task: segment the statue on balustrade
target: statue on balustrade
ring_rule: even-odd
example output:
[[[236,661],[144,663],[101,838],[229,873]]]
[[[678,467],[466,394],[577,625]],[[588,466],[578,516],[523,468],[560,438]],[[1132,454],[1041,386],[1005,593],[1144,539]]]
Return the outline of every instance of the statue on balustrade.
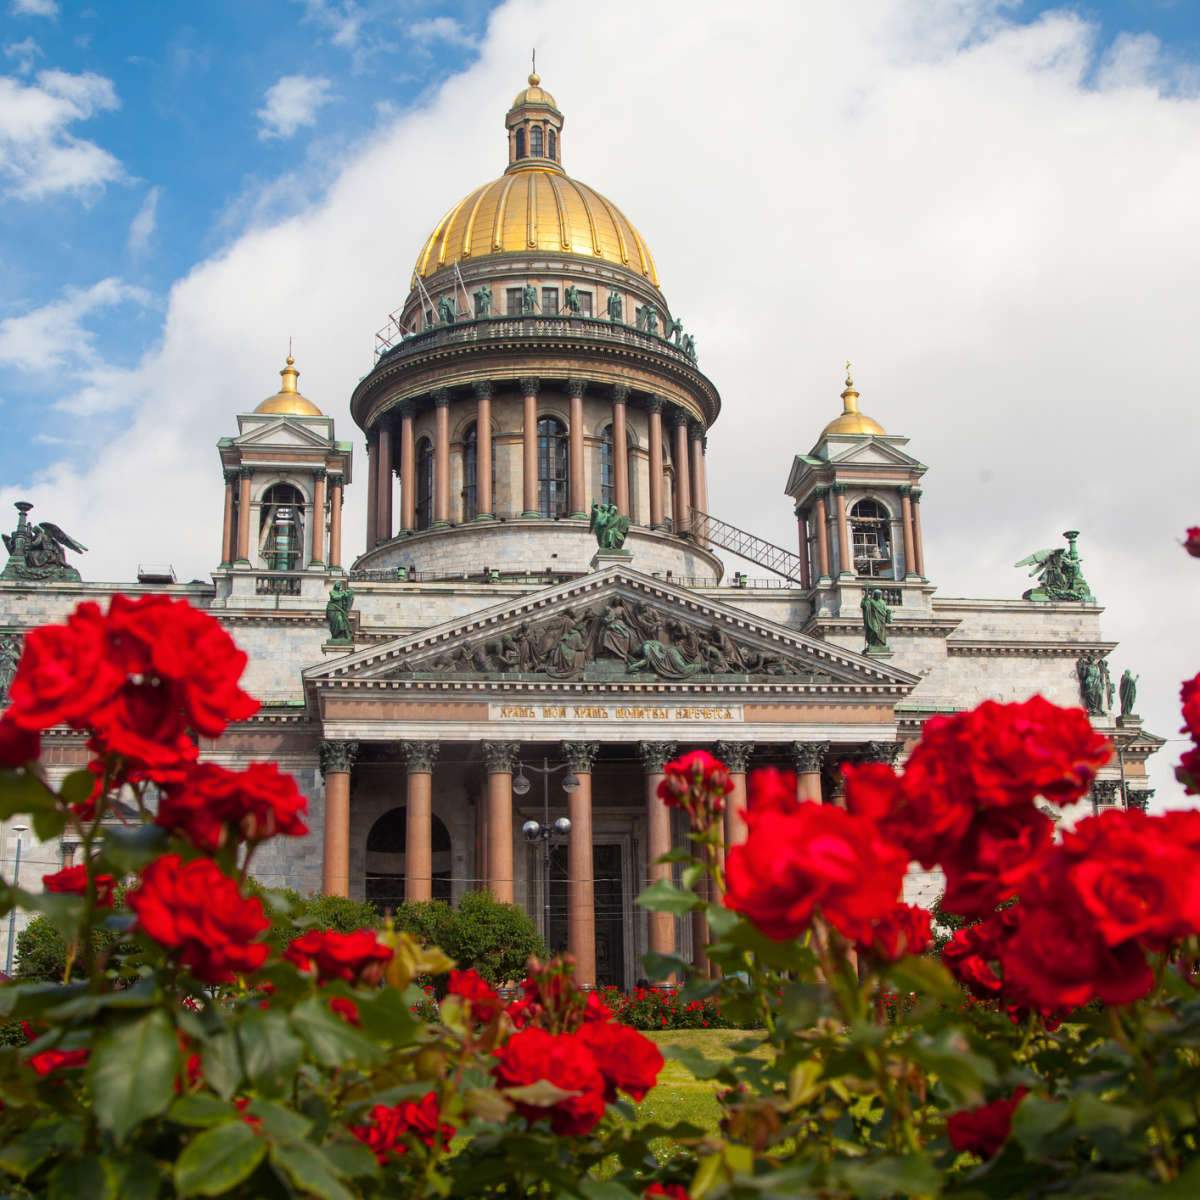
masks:
[[[677,317],[668,321],[664,327],[664,338],[672,341],[678,348],[681,344],[681,340],[683,335],[683,329],[682,320]]]
[[[892,611],[883,598],[881,588],[865,589],[860,605],[863,617],[866,652],[887,650],[887,627],[891,623]]]
[[[1094,597],[1082,573],[1081,561],[1076,544],[1079,532],[1074,529],[1063,533],[1068,542],[1068,548],[1045,549],[1037,551],[1016,563],[1017,567],[1032,566],[1031,576],[1038,576],[1038,586],[1024,592],[1022,598],[1037,603],[1068,601],[1094,602]]]
[[[623,316],[623,304],[621,295],[615,291],[610,291],[606,303],[606,308],[609,321],[613,323],[624,323]]]
[[[1109,665],[1106,659],[1101,658],[1100,663],[1100,669],[1105,698],[1105,712],[1112,712],[1116,696],[1116,687],[1111,677]]]
[[[1127,668],[1122,675],[1119,686],[1120,708],[1120,717],[1127,718],[1135,716],[1134,707],[1136,701],[1137,681],[1141,676],[1136,676]]]
[[[453,299],[448,297],[441,297],[438,301],[438,308],[439,318],[443,325],[450,325],[455,323],[456,317],[455,304]]]
[[[351,644],[353,639],[350,614],[354,601],[354,592],[343,579],[335,579],[329,595],[326,607],[326,618],[329,628],[331,642]]]
[[[19,633],[0,634],[0,705],[8,703],[9,690],[16,674],[23,647],[23,636]]]
[[[629,518],[620,514],[615,503],[604,504],[593,502],[590,516],[589,529],[597,539],[598,547],[601,551],[619,551],[623,548],[630,526]]]
[[[522,315],[531,315],[536,311],[537,305],[536,290],[533,285],[527,285],[523,288],[521,302],[521,309]]]
[[[493,294],[490,285],[485,283],[473,293],[476,318],[487,318],[491,316]]]
[[[581,308],[578,289],[573,285],[568,285],[565,290],[564,299],[564,308],[567,313],[574,316],[580,314]]]
[[[14,504],[18,511],[18,524],[13,533],[0,535],[10,556],[2,574],[1,578],[45,582],[80,581],[79,571],[67,564],[65,551],[86,552],[87,548],[73,539],[58,526],[50,522],[30,523],[26,515],[34,505],[21,501]]]
[[[689,334],[684,334],[681,340],[681,347],[686,355],[694,365],[697,361],[697,355],[695,347],[695,337]]]
[[[1104,681],[1100,659],[1095,655],[1083,655],[1077,662],[1076,667],[1079,680],[1081,697],[1084,707],[1090,714],[1103,715],[1105,711],[1105,700]]]
[[[639,330],[656,336],[658,332],[658,311],[652,303],[636,308],[636,326]]]

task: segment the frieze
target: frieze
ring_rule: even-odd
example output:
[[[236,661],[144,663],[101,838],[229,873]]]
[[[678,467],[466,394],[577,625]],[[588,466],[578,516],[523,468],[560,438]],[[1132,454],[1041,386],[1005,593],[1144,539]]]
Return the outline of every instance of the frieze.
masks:
[[[740,705],[709,705],[697,703],[648,704],[644,705],[576,703],[553,704],[537,703],[493,703],[488,705],[488,720],[496,722],[597,722],[612,723],[625,722],[644,723],[688,721],[697,722],[740,722],[744,720],[744,708]]]

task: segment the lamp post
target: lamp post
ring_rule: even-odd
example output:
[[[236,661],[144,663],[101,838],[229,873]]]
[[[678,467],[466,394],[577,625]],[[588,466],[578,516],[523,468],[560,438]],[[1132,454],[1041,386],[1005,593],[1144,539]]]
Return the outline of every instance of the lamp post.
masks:
[[[529,771],[542,776],[544,810],[543,821],[529,820],[522,825],[523,836],[530,845],[542,844],[544,936],[549,947],[551,933],[551,847],[554,842],[561,843],[570,834],[571,822],[567,817],[560,817],[550,824],[549,781],[551,776],[565,770],[562,786],[565,792],[572,793],[580,787],[580,781],[566,762],[552,765],[545,756],[541,767],[518,764],[518,774],[513,778],[512,789],[517,796],[525,796],[531,789],[531,782],[525,772]]]
[[[14,955],[16,910],[15,905],[9,914],[6,961],[5,974],[12,977]],[[12,827],[17,835],[13,878],[12,883],[13,888],[18,887],[21,861],[22,843],[22,835],[29,827],[20,823]]]

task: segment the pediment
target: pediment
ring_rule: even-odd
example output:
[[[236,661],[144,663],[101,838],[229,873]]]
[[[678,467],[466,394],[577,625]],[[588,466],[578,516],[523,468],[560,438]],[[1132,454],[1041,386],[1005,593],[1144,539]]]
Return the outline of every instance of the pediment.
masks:
[[[726,685],[811,686],[857,685],[909,692],[918,682],[917,677],[868,658],[619,565],[421,632],[376,645],[305,672],[305,681],[313,685],[444,680],[495,680],[510,685],[568,682],[584,684]]]
[[[840,464],[863,464],[913,467],[923,469],[923,465],[916,459],[890,443],[871,438],[849,446],[839,453],[831,455],[829,462]]]
[[[260,448],[300,448],[328,451],[332,444],[330,438],[317,430],[306,425],[292,422],[284,416],[250,428],[234,440],[236,446]]]

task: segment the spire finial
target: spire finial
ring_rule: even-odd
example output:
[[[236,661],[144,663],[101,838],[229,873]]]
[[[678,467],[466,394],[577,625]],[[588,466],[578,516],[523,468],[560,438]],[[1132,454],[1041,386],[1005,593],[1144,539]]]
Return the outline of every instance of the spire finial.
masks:
[[[537,73],[536,68],[536,47],[531,50],[531,72],[528,78],[529,86],[537,86],[540,82],[540,78]]]
[[[289,335],[289,342],[287,359],[286,361],[288,366],[294,365],[293,350],[293,339],[291,335]]]
[[[852,368],[850,360],[846,360],[845,364],[846,376],[845,384],[846,388],[851,389],[854,387],[852,376]]]
[[[285,367],[280,371],[281,381],[280,393],[294,393],[298,392],[297,381],[299,373],[294,364],[295,361],[292,354],[292,339],[289,335],[288,354]]]
[[[841,394],[844,413],[857,413],[859,394],[855,388],[852,373],[851,363],[848,359],[845,364],[846,370],[845,388]]]

